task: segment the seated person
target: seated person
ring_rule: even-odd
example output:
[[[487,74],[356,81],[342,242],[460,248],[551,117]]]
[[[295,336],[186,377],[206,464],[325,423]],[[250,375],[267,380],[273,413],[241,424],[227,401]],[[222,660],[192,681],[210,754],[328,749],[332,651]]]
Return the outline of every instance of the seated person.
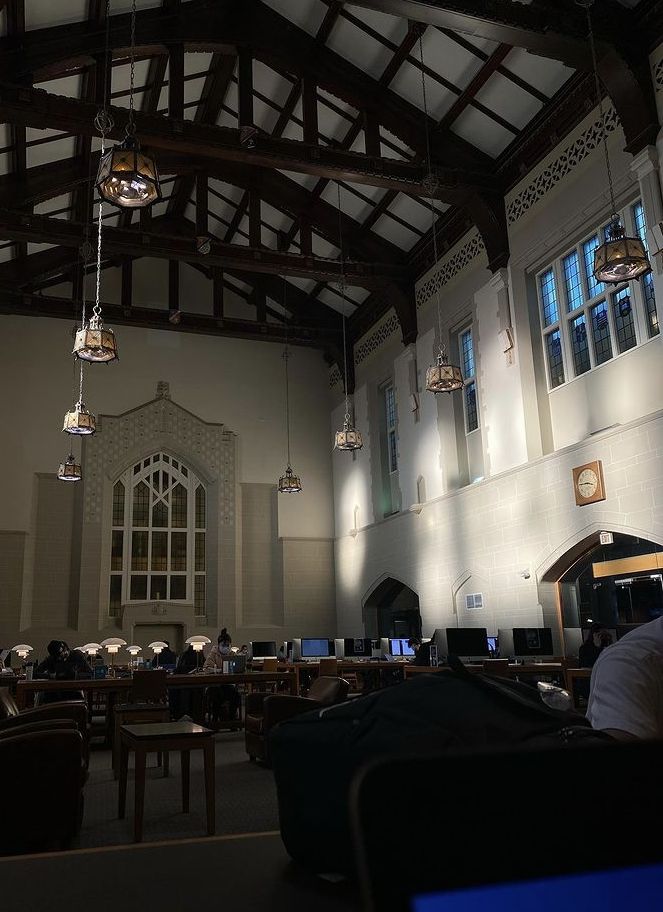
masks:
[[[608,649],[602,650],[592,669],[587,717],[594,728],[605,731],[619,739],[663,739],[663,616],[633,629]]]
[[[195,695],[192,688],[184,687],[169,687],[169,701],[172,719],[178,720],[185,716],[193,719],[194,711],[194,703]],[[195,671],[200,666],[200,653],[194,651],[193,646],[189,645],[178,659],[175,671],[176,674],[188,674]]]
[[[605,630],[601,624],[595,623],[589,629],[585,639],[578,651],[579,667],[584,668],[592,668],[602,651],[605,647],[612,644],[612,637],[609,631]]]
[[[421,638],[415,637],[409,639],[408,646],[414,650],[415,654],[410,660],[411,664],[419,666],[430,666],[430,641],[422,642]]]
[[[224,703],[229,705],[229,719],[238,719],[241,706],[241,698],[235,686],[228,684],[208,687],[208,695],[210,711],[215,721],[219,721]],[[223,663],[231,656],[231,640],[225,628],[218,637],[217,646],[213,647],[206,659],[203,667],[204,671],[223,671]]]
[[[48,657],[39,664],[35,673],[35,678],[46,678],[60,680],[74,680],[80,675],[91,677],[92,671],[83,654],[76,650],[72,651],[65,641],[53,640],[47,645]],[[38,692],[36,703],[46,703],[77,699],[84,700],[83,691],[62,691]]]
[[[165,641],[167,648],[163,650],[158,656],[155,655],[152,660],[151,664],[153,668],[168,666],[176,666],[177,662],[177,655],[170,647],[169,641]]]

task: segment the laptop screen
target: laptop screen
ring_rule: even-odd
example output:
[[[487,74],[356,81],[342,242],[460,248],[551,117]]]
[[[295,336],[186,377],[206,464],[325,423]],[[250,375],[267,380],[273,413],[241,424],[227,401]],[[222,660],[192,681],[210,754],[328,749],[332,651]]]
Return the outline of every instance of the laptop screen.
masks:
[[[483,912],[488,909],[492,912],[513,912],[517,910],[535,910],[539,912],[559,912],[563,908],[581,909],[585,912],[604,912],[608,910],[635,909],[639,912],[653,912],[660,909],[663,890],[663,864],[600,871],[512,883],[505,883],[449,892],[443,892],[415,897],[411,905],[412,912]]]

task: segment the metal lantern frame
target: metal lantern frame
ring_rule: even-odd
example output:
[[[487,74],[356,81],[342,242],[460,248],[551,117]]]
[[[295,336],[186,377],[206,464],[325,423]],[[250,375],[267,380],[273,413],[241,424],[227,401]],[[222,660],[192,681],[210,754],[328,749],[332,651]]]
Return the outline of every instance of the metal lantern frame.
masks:
[[[278,487],[279,493],[297,493],[301,492],[302,488],[301,480],[299,476],[295,475],[289,463],[288,463],[285,474],[279,478]]]
[[[96,417],[86,408],[85,403],[80,400],[75,404],[73,409],[67,412],[64,417],[63,432],[74,435],[84,436],[94,434],[96,430]]]
[[[606,231],[606,237],[604,242],[596,248],[594,255],[594,265],[593,274],[596,281],[609,284],[618,284],[639,278],[651,271],[651,266],[644,243],[640,238],[627,237],[622,223],[618,216],[614,215],[612,220]]]
[[[153,158],[141,150],[140,144],[134,134],[127,133],[123,142],[107,151],[100,160],[96,181],[96,187],[101,197],[110,204],[121,209],[143,208],[158,202],[162,197],[157,166]],[[134,195],[126,193],[130,188]]]
[[[361,432],[351,425],[349,413],[346,413],[344,421],[343,428],[335,432],[335,448],[340,450],[349,451],[360,450],[363,446],[363,440]]]
[[[70,453],[64,462],[59,465],[57,476],[59,480],[70,482],[77,482],[82,480],[82,472],[81,465],[76,462],[74,455]]]
[[[435,364],[429,367],[426,373],[426,390],[436,394],[442,392],[452,393],[464,387],[464,381],[462,372],[459,366],[450,364],[445,350],[441,348],[437,356]]]

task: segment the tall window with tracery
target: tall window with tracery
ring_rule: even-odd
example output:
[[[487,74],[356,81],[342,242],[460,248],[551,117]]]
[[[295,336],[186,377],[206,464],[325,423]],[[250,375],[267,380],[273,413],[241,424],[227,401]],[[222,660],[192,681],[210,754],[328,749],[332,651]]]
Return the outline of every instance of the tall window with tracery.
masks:
[[[196,615],[206,615],[206,493],[204,485],[182,462],[166,453],[157,453],[131,466],[114,484],[112,507],[111,560],[109,591],[109,616],[120,616],[122,604],[127,602],[154,601],[193,601]]]
[[[549,388],[554,388],[603,364],[659,334],[659,327],[652,274],[644,276],[642,281],[606,286],[593,277],[594,250],[605,238],[606,224],[538,274],[537,287]],[[646,245],[646,228],[642,201],[638,201],[620,213],[628,235],[638,235]]]

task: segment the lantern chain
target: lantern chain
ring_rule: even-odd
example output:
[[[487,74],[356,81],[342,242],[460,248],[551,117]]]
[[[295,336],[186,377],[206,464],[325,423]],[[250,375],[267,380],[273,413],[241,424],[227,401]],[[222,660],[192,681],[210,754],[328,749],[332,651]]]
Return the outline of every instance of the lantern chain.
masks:
[[[338,212],[339,254],[339,258],[341,270],[341,275],[339,283],[339,289],[341,293],[342,303],[342,334],[344,365],[344,379],[345,407],[344,426],[347,430],[350,424],[350,413],[348,387],[348,374],[347,353],[346,330],[346,293],[345,268],[342,227],[342,216],[341,203],[340,182],[337,180],[337,208]]]
[[[611,213],[613,221],[618,218],[614,194],[613,181],[607,139],[606,114],[604,110],[599,75],[591,10],[594,0],[583,0],[580,4],[585,7],[588,27],[588,33],[592,62],[594,79],[600,118],[602,142],[607,173],[611,206]]]

